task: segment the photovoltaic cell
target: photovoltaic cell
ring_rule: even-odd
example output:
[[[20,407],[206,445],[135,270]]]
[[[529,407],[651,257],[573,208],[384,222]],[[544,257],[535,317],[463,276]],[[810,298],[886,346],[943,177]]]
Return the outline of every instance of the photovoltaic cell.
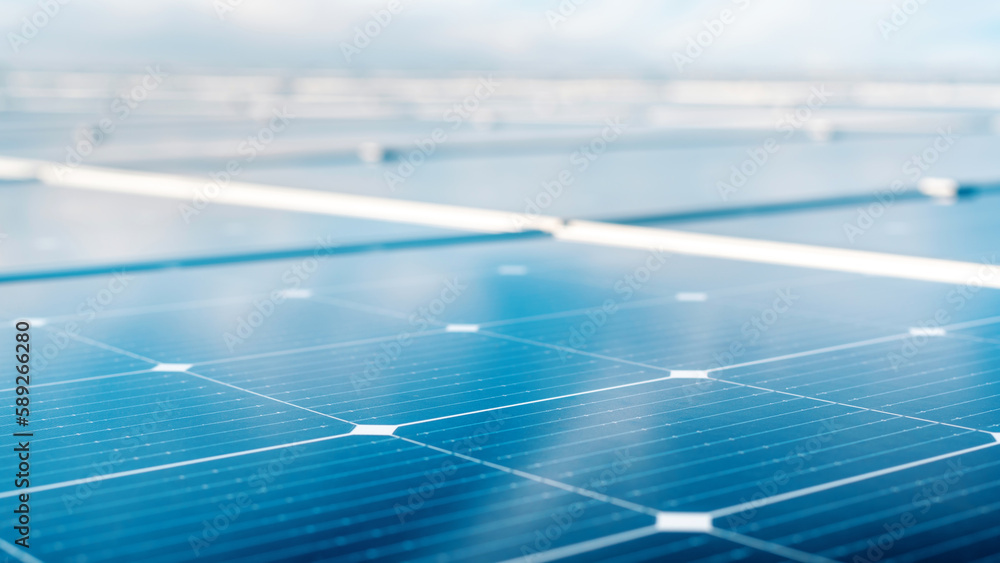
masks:
[[[831,352],[791,361],[783,361],[723,371],[719,376],[734,381],[872,409],[881,409],[905,415],[992,431],[1000,430],[1000,412],[997,408],[997,372],[1000,368],[997,345],[950,337],[916,335],[895,342],[878,344],[840,352]]]
[[[489,415],[496,418],[501,429],[491,433],[488,441],[472,450],[477,457],[585,488],[603,487],[609,495],[661,510],[705,512],[740,504],[754,495],[778,471],[785,473],[783,488],[807,488],[936,455],[994,442],[990,435],[813,400],[714,381],[705,384],[665,381],[584,397],[503,409],[499,413],[405,427],[399,434],[448,449],[468,440]]]
[[[181,373],[147,372],[88,381],[70,382],[37,389],[32,421],[34,455],[33,476],[35,484],[50,484],[183,462],[275,445],[349,432],[352,425],[336,420],[314,415],[303,410]]]
[[[250,559],[261,561],[317,560],[346,561],[406,559],[433,562],[443,550],[457,558],[499,560],[520,557],[538,541],[535,532],[569,518],[573,523],[549,544],[566,545],[603,533],[651,524],[652,518],[407,443],[391,438],[350,437],[327,442],[293,447],[142,476],[126,477],[105,482],[70,515],[64,512],[58,490],[42,493],[37,505],[43,531],[38,544],[55,545],[69,553],[83,552],[102,560],[136,560],[166,561],[194,558],[215,561]],[[119,526],[121,512],[130,513],[129,526]]]
[[[401,424],[590,391],[662,377],[666,374],[628,364],[584,356],[564,358],[553,349],[474,334],[446,333],[420,335],[407,333],[401,337],[364,344],[194,366],[191,370],[234,385],[362,424]]]
[[[996,447],[914,468],[898,474],[879,478],[757,509],[752,516],[734,527],[766,540],[778,542],[837,560],[869,560],[890,558],[906,561],[931,560],[943,557],[957,557],[968,560],[994,560],[998,549],[996,512],[1000,506],[1000,498],[995,475],[998,461]]]

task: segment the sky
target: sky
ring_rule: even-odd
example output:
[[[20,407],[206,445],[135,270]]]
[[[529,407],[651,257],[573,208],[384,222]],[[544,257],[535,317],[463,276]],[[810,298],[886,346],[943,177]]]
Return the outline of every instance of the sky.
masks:
[[[373,1],[263,0],[0,0],[0,26],[5,40],[0,52],[0,69],[59,70],[133,70],[152,63],[176,69],[250,69],[331,70],[362,74],[389,70],[430,74],[488,70],[543,76],[613,75],[683,77],[742,76],[783,78],[806,75],[855,74],[894,77],[997,78],[1000,74],[1000,3],[993,1],[896,0],[715,0],[711,1],[591,0],[377,0]]]

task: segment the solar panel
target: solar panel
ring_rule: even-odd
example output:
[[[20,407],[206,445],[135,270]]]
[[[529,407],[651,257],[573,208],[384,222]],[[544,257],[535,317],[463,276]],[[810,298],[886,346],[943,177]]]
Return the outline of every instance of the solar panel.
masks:
[[[654,132],[610,152],[550,203],[527,209],[567,164],[566,150],[586,126],[515,126],[501,137],[473,131],[393,193],[382,178],[401,161],[357,162],[355,128],[390,147],[425,127],[411,122],[348,125],[334,136],[321,118],[307,119],[284,153],[240,176],[226,196],[189,220],[178,209],[243,125],[220,118],[206,123],[131,123],[133,138],[167,146],[178,138],[209,144],[148,159],[120,144],[63,177],[50,173],[51,142],[40,126],[36,148],[8,152],[2,161],[0,311],[8,321],[0,334],[12,346],[18,320],[31,323],[31,486],[0,489],[0,503],[14,508],[20,492],[31,493],[31,548],[16,546],[8,532],[0,548],[17,561],[653,561],[846,561],[989,560],[1000,550],[998,459],[1000,310],[995,273],[996,197],[985,181],[995,172],[978,151],[996,141],[986,135],[936,172],[975,187],[945,197],[908,189],[853,240],[845,234],[923,136],[857,132],[832,142],[798,139],[775,165],[732,201],[719,200],[714,181],[745,153],[746,130],[695,138]],[[803,262],[775,242],[831,257],[829,263]],[[902,259],[896,273],[867,264]],[[15,468],[16,453],[7,447],[4,462]],[[18,520],[7,511],[7,532]]]

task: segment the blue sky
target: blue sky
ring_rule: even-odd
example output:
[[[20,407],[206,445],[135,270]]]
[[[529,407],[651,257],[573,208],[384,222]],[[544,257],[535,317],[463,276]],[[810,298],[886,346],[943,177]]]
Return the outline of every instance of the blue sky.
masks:
[[[859,73],[892,76],[1000,76],[1000,2],[893,1],[735,0],[659,2],[648,0],[550,0],[535,2],[520,0],[401,0],[400,8],[360,52],[347,61],[342,51],[390,0],[343,2],[312,0],[92,0],[69,0],[32,38],[12,49],[11,34],[20,35],[24,20],[40,11],[38,0],[0,2],[0,24],[5,36],[0,62],[6,68],[43,69],[130,69],[152,63],[181,67],[244,67],[344,69],[352,71],[399,70],[430,72],[485,69],[551,75],[614,74],[688,76],[796,76],[804,74]],[[679,71],[675,53],[682,54],[700,32],[705,45],[692,64]],[[719,34],[706,41],[713,20],[720,20],[724,10],[730,10],[730,23],[713,27]],[[217,8],[227,2],[231,5],[220,18]]]

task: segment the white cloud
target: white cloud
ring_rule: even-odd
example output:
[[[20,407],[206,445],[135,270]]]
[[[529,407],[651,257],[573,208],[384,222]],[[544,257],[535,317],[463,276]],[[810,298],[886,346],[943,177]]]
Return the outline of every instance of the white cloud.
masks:
[[[544,13],[572,0],[477,0],[401,0],[405,8],[349,68],[360,70],[379,68],[411,70],[484,69],[585,74],[589,72],[672,71],[671,52],[683,47],[688,37],[703,29],[703,20],[717,17],[722,8],[732,8],[738,17],[691,68],[705,74],[822,71],[826,69],[865,71],[892,69],[906,71],[965,69],[995,70],[1000,56],[1000,5],[986,1],[959,3],[928,0],[903,28],[886,42],[878,31],[878,19],[891,16],[893,1],[847,0],[752,0],[744,11],[731,0],[660,2],[649,0],[584,0],[565,23],[552,30]],[[178,66],[346,67],[337,45],[353,36],[353,27],[365,25],[373,11],[384,9],[389,0],[333,2],[322,0],[244,0],[222,21],[216,16],[212,0],[94,0],[67,4],[65,13],[17,56],[8,49],[0,50],[0,63],[16,67],[75,66],[111,67],[156,62]],[[11,29],[38,7],[34,1],[0,2],[0,19]]]

